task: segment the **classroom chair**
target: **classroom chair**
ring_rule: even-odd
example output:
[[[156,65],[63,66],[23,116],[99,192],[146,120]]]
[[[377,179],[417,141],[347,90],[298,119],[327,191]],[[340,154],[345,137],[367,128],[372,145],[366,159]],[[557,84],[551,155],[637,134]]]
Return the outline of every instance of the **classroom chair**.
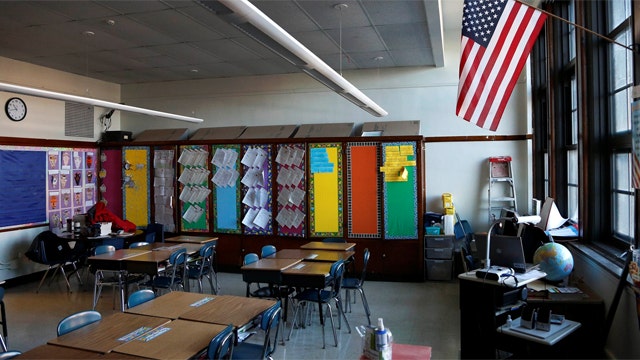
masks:
[[[160,289],[169,290],[167,291],[177,290],[182,287],[183,289],[187,278],[187,268],[186,264],[187,260],[187,255],[186,248],[179,248],[171,254],[168,260],[168,267],[165,269],[164,274],[155,276],[150,280],[139,285],[141,286],[150,288],[157,293]]]
[[[345,289],[345,311],[351,311],[350,294],[357,291],[359,292],[368,321],[368,324],[371,325],[370,315],[370,311],[366,296],[363,289],[363,285],[365,280],[367,266],[370,256],[370,252],[368,248],[365,248],[364,252],[363,261],[363,267],[361,272],[360,277],[344,277],[342,283],[342,288]],[[353,301],[355,304],[355,295]]]
[[[261,258],[264,258],[276,253],[277,250],[275,246],[273,245],[266,245],[261,248]]]
[[[215,260],[215,245],[212,243],[207,243],[202,246],[199,251],[199,257],[191,261],[188,266],[188,280],[197,280],[198,284],[198,291],[203,294],[203,286],[202,281],[206,277],[210,285],[212,295],[213,294],[218,294],[219,290],[219,285],[216,272],[213,265]],[[214,279],[215,281],[215,287],[214,284]]]
[[[127,303],[127,308],[131,308],[146,302],[152,300],[156,297],[155,293],[149,289],[140,289],[129,296]]]
[[[57,335],[61,336],[68,333],[90,324],[98,321],[102,319],[102,317],[100,313],[94,310],[88,310],[84,311],[78,312],[64,318],[58,323],[57,328]]]
[[[280,301],[279,301],[264,312],[262,315],[260,323],[260,328],[264,333],[264,340],[262,344],[252,343],[246,341],[238,344],[234,348],[232,359],[248,359],[263,359],[272,355],[277,346],[277,340],[279,332],[282,307]]]
[[[17,357],[22,354],[22,352],[15,350],[10,350],[6,351],[0,352],[0,360],[6,360],[13,359]]]
[[[144,246],[148,245],[151,243],[144,241],[139,241],[137,242],[132,243],[129,245],[129,249],[133,249]]]
[[[210,360],[227,359],[231,359],[233,355],[235,339],[235,333],[233,330],[234,328],[232,324],[230,324],[221,332],[212,338],[208,347],[207,354],[207,359]]]

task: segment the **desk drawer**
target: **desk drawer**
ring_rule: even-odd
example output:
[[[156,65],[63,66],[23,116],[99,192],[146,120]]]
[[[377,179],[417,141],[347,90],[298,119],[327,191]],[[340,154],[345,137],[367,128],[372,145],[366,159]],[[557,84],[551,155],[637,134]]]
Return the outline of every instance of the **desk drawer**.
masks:
[[[425,251],[425,257],[428,259],[438,259],[451,260],[453,256],[453,248],[426,248]]]
[[[426,259],[425,262],[426,266],[425,267],[427,275],[427,280],[452,280],[453,270],[453,260]]]
[[[453,235],[440,235],[438,236],[425,236],[425,246],[428,248],[453,248],[455,236]]]

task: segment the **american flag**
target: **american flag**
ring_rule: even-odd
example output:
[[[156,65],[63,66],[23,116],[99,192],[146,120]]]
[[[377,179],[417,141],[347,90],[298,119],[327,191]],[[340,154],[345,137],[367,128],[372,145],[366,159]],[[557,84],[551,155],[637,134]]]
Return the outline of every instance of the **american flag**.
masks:
[[[495,131],[498,125],[509,98],[534,43],[547,16],[534,8],[513,0],[464,0],[462,26],[461,59],[459,71],[459,81],[456,114],[479,127]]]

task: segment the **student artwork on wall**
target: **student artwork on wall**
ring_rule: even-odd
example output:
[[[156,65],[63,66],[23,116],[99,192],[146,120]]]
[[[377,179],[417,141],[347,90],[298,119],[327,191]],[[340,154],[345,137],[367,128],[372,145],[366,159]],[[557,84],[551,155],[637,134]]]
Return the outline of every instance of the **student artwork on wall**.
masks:
[[[210,171],[208,167],[209,161],[209,146],[205,145],[189,145],[180,147],[180,155],[178,159],[180,166],[180,174],[178,178],[179,188],[179,198],[181,206],[181,231],[187,231],[205,232],[209,231],[209,196],[211,192],[208,180],[210,176]]]
[[[309,168],[310,172],[309,187],[310,236],[319,237],[343,236],[343,226],[342,222],[343,210],[342,187],[342,145],[338,143],[323,143],[313,144],[309,144]]]
[[[300,237],[304,237],[305,233],[306,200],[305,153],[305,148],[303,144],[279,144],[277,148],[277,154],[275,159],[277,172],[276,180],[277,192],[277,213],[276,218],[278,235]]]
[[[173,210],[175,207],[173,202],[175,191],[175,169],[174,165],[175,157],[175,149],[171,147],[169,148],[158,148],[154,149],[153,158],[153,181],[154,197],[153,202],[155,219],[155,223],[163,224],[165,231],[172,232],[176,229]]]
[[[417,197],[416,148],[415,143],[411,142],[382,143],[383,165],[379,168],[383,175],[384,216],[385,230],[385,239],[418,239],[418,210]]]
[[[378,170],[380,148],[378,143],[348,143],[346,151],[347,161],[348,215],[348,227],[349,237],[358,238],[379,238],[381,235],[381,221],[380,210],[381,204],[380,195],[380,174]]]
[[[124,219],[132,222],[138,226],[145,226],[149,223],[150,215],[150,201],[149,168],[148,168],[150,153],[150,148],[141,146],[127,146],[123,148],[123,163],[122,167],[123,187],[123,201],[124,205],[123,216]]]
[[[240,145],[213,145],[212,150],[213,154],[211,162],[214,167],[214,172],[211,181],[214,187],[213,196],[214,230],[215,232],[236,234],[241,232],[240,217],[240,184],[239,163]]]
[[[243,166],[243,175],[241,180],[242,188],[242,202],[243,212],[242,223],[245,234],[260,235],[273,234],[272,207],[272,176],[271,153],[271,145],[262,144],[260,145],[244,145],[241,163]]]

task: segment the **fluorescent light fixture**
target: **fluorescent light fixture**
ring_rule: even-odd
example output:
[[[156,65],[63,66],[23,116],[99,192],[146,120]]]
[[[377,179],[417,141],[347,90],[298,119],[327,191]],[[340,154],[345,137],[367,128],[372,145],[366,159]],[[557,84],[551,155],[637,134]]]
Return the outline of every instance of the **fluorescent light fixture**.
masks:
[[[0,83],[0,91],[3,91],[28,95],[52,99],[72,102],[85,104],[124,111],[126,111],[148,115],[162,117],[176,120],[199,123],[204,121],[203,119],[185,116],[136,107],[117,103],[95,99],[73,95],[50,91],[32,88],[16,85],[4,83]]]
[[[216,1],[206,0],[200,0],[200,3],[223,18],[236,28],[249,36],[326,86],[364,110],[378,117],[386,116],[388,113],[335,71],[318,57],[247,0],[220,0]],[[221,9],[221,4],[233,13]]]

